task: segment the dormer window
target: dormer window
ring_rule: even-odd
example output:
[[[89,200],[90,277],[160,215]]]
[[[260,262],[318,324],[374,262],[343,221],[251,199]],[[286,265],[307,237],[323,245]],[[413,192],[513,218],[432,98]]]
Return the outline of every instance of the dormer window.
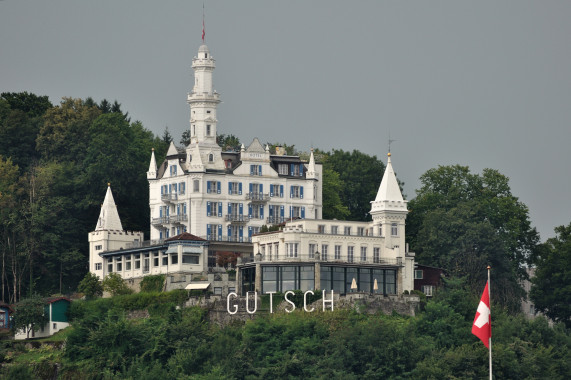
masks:
[[[176,165],[172,165],[171,167],[170,165],[170,175],[172,176],[176,176],[177,174],[177,167]]]

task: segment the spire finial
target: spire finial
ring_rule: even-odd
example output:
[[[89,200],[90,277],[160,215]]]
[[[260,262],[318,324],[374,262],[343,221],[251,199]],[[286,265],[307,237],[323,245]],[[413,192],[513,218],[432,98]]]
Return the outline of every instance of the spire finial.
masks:
[[[108,184],[108,187],[110,187],[110,182],[106,183]]]
[[[390,130],[389,133],[388,146],[388,150],[389,154],[388,154],[390,157],[390,152],[391,144],[392,142],[396,142],[398,140],[395,140],[391,139],[390,134]]]

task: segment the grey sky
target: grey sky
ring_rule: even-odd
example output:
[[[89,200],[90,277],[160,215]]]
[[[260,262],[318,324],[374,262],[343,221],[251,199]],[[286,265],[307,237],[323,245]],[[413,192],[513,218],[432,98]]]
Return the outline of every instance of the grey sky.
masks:
[[[206,1],[206,41],[216,62],[215,87],[223,100],[218,113],[218,132],[237,135],[246,145],[254,136],[265,142],[287,142],[304,151],[310,148],[357,150],[386,159],[388,135],[397,140],[391,147],[394,167],[409,199],[414,197],[422,172],[439,165],[466,164],[476,173],[489,166],[510,177],[511,190],[530,208],[532,220],[544,239],[553,235],[553,227],[571,222],[570,190],[571,92],[571,1],[321,1]],[[159,135],[167,125],[176,142],[188,125],[189,113],[185,94],[192,89],[191,60],[201,43],[202,1],[28,1],[0,0],[0,91],[26,91],[48,96],[54,104],[64,96],[118,100],[131,116]]]

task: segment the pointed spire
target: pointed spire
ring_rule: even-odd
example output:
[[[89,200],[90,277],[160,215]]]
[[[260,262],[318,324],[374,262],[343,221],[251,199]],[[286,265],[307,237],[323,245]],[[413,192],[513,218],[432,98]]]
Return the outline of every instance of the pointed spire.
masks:
[[[178,155],[178,151],[175,146],[173,141],[170,142],[169,148],[167,152],[167,157],[173,156],[177,156]]]
[[[192,147],[191,153],[192,161],[191,159],[190,166],[190,171],[193,172],[201,171],[205,171],[205,168],[201,157],[200,150],[198,142]]]
[[[104,201],[102,205],[99,217],[95,231],[106,230],[116,230],[121,231],[123,230],[122,226],[114,199],[111,190],[109,182]]]
[[[150,179],[156,179],[157,171],[157,167],[156,163],[155,152],[154,148],[152,148],[152,153],[150,162],[149,167],[149,169],[147,173],[147,178]]]
[[[395,173],[392,166],[391,157],[391,153],[388,153],[388,158],[387,163],[383,177],[377,193],[376,199],[372,202],[372,208],[371,213],[380,210],[402,210],[406,211],[406,201],[404,201]]]
[[[307,166],[307,169],[306,178],[318,178],[318,173],[316,172],[315,161],[313,151],[313,147],[310,152],[310,157],[309,162]]]

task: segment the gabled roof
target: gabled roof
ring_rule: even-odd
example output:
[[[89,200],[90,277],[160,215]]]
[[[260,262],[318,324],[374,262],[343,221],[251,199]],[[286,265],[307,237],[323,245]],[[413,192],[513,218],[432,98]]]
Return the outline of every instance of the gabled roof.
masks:
[[[165,240],[166,242],[171,241],[206,241],[208,240],[199,237],[187,232],[184,232],[180,234],[172,237]]]
[[[173,141],[171,141],[169,148],[167,152],[167,158],[169,157],[173,157],[178,156],[179,153]]]
[[[108,184],[106,195],[103,203],[101,209],[98,221],[96,226],[95,231],[106,230],[116,230],[121,231],[123,230],[122,226],[114,199],[111,191],[110,184]]]
[[[246,150],[247,152],[252,153],[265,153],[266,151],[265,149],[259,141],[257,137],[255,138],[254,138],[252,142],[248,147]]]

